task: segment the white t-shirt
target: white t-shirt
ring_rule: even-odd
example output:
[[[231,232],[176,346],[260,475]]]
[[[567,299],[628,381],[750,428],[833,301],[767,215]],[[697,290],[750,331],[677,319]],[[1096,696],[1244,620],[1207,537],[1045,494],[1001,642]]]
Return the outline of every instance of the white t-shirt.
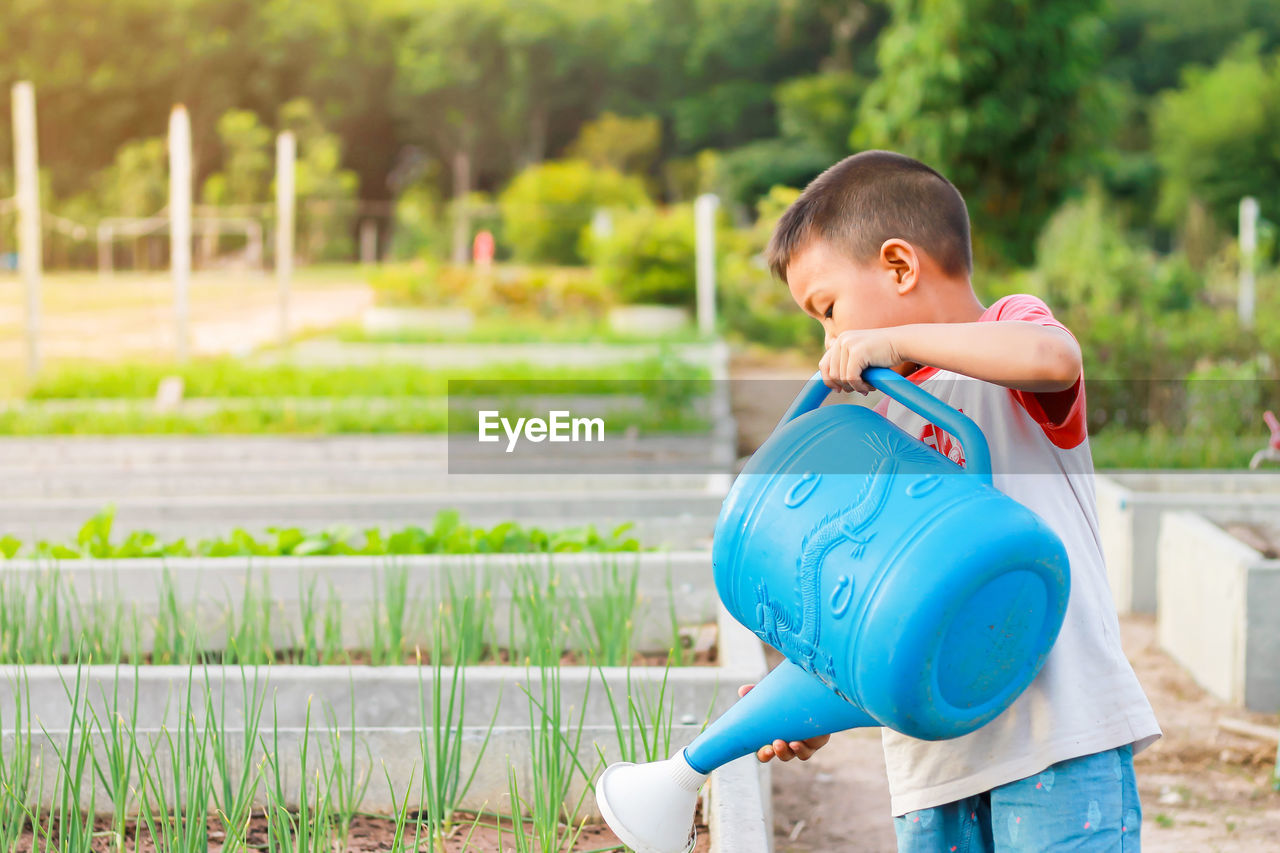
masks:
[[[1048,395],[1017,391],[926,366],[908,378],[977,422],[990,445],[994,486],[1033,510],[1061,537],[1069,556],[1071,585],[1065,621],[1040,674],[1008,710],[977,731],[948,741],[923,741],[883,728],[883,741],[894,815],[949,803],[1040,772],[1057,762],[1132,743],[1137,753],[1162,735],[1149,703],[1121,647],[1118,620],[1106,576],[1098,531],[1093,468],[1086,427],[1083,377],[1069,390]],[[884,400],[876,407],[888,420],[963,465],[963,448],[951,437],[894,401]],[[984,312],[979,321],[1022,320],[1063,328],[1040,299],[1025,294],[1002,298]]]

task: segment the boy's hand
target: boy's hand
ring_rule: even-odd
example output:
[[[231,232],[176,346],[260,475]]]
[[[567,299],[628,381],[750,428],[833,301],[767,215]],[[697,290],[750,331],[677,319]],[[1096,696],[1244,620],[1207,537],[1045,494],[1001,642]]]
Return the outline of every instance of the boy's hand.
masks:
[[[756,756],[760,762],[767,762],[775,756],[783,762],[796,758],[807,761],[814,753],[818,749],[825,745],[830,739],[831,735],[827,734],[789,743],[780,739],[775,741],[770,745],[764,746],[757,750]],[[739,697],[745,696],[754,686],[754,684],[741,685],[738,691]]]
[[[868,394],[874,389],[862,379],[862,373],[867,367],[875,366],[892,368],[903,362],[893,338],[893,328],[843,331],[836,338],[829,340],[826,352],[820,361],[819,366],[825,384],[832,390]]]

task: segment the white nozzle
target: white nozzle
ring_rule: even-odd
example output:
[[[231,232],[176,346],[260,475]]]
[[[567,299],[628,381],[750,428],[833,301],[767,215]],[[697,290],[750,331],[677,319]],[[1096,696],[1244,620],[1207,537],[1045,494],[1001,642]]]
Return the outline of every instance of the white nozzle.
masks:
[[[596,783],[596,799],[602,816],[621,841],[638,853],[689,853],[694,845],[693,817],[697,800],[697,792],[708,776],[693,769],[685,759],[682,751],[668,760],[644,764],[624,762],[609,765]]]

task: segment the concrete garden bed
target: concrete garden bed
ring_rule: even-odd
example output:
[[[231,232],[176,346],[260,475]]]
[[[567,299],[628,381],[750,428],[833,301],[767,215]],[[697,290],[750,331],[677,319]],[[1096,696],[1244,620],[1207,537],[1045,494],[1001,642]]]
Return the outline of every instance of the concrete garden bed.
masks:
[[[92,478],[166,478],[180,485],[193,473],[222,476],[221,489],[262,471],[259,481],[274,483],[273,491],[287,491],[292,485],[288,475],[294,472],[322,472],[339,487],[359,491],[357,484],[401,471],[420,478],[405,484],[410,491],[439,491],[501,481],[505,487],[520,488],[522,483],[538,485],[538,478],[475,474],[449,475],[449,439],[442,435],[352,435],[344,436],[195,436],[0,438],[0,461],[8,481],[28,484],[33,491],[14,494],[35,494],[42,491],[41,482],[72,483],[83,473]],[[640,485],[662,485],[662,475],[696,472],[718,463],[727,472],[734,462],[732,439],[718,434],[713,436],[630,436],[607,447],[597,444],[581,461],[581,472],[542,481],[541,488],[576,488],[584,483],[607,486],[615,476],[636,475],[628,482]],[[194,486],[186,492],[200,494]]]
[[[1158,602],[1157,547],[1162,520],[1167,513],[1182,511],[1198,512],[1215,519],[1242,521],[1265,519],[1280,515],[1280,473],[1221,471],[1107,471],[1095,477],[1100,535],[1113,595],[1118,612],[1154,613]]]
[[[110,720],[115,713],[128,720],[141,750],[166,766],[173,756],[167,736],[181,731],[186,719],[193,732],[207,730],[204,708],[214,707],[232,775],[270,750],[275,760],[307,753],[307,778],[352,750],[348,773],[369,780],[361,810],[392,813],[407,794],[416,800],[414,780],[422,761],[423,707],[430,708],[434,689],[452,677],[452,671],[413,667],[139,667],[8,667],[0,667],[0,708],[6,709],[2,751],[11,756],[16,748],[11,709],[20,690],[27,720],[40,720],[30,737],[34,753],[47,756],[33,770],[33,792],[40,779],[49,793],[62,767],[47,758],[79,736],[91,754],[105,761],[113,741],[104,731],[87,725],[85,720]],[[558,701],[568,726],[582,728],[576,759],[588,769],[619,758],[619,732],[604,687],[607,682],[616,702],[653,702],[664,684],[672,752],[694,738],[713,701],[718,715],[735,700],[737,685],[762,678],[766,666],[759,641],[720,610],[719,665],[671,670],[567,667],[542,672],[518,667],[465,667],[465,704],[456,731],[462,768],[469,768],[484,751],[472,784],[457,806],[463,810],[506,810],[511,770],[523,792],[534,788],[532,749],[537,749],[538,727],[524,690],[543,701]],[[713,850],[766,852],[771,824],[768,771],[748,756],[713,775],[708,810]],[[282,786],[289,807],[298,806],[301,762],[296,759]],[[84,809],[94,788],[98,805],[112,802],[101,778],[79,792]],[[256,746],[245,747],[255,730],[243,708],[266,707],[256,731]],[[580,777],[573,781],[569,798],[575,801],[586,782]],[[588,795],[579,816],[594,816],[594,801]]]
[[[124,531],[145,529],[164,536],[204,536],[222,534],[238,526],[257,532],[269,525],[321,529],[334,525],[395,527],[427,523],[442,508],[457,508],[468,522],[487,525],[508,520],[550,528],[594,524],[602,530],[635,520],[642,543],[679,548],[703,544],[709,536],[726,490],[733,457],[732,423],[724,436],[629,438],[576,451],[571,464],[554,473],[505,473],[492,461],[469,462],[460,451],[450,458],[448,440],[442,436],[191,438],[187,437],[0,439],[0,465],[6,471],[0,489],[6,508],[0,530],[23,539],[62,539],[74,534],[81,523],[111,503],[117,506],[116,528]]]
[[[552,528],[592,524],[605,531],[634,521],[634,535],[647,545],[680,548],[708,543],[724,497],[704,490],[600,490],[572,493],[530,490],[522,492],[500,491],[445,495],[233,495],[124,498],[113,501],[119,531],[146,530],[167,537],[220,535],[238,526],[257,533],[269,526],[299,527],[317,531],[338,524],[360,529],[377,525],[389,528],[428,524],[441,510],[457,509],[469,523],[490,525],[514,519],[525,525]],[[7,505],[3,519],[4,531],[24,540],[59,539],[73,536],[85,520],[103,508],[103,501],[91,498],[32,499]]]
[[[1206,517],[1183,511],[1167,513],[1159,534],[1158,634],[1161,645],[1191,673],[1202,686],[1219,698],[1251,710],[1273,713],[1280,710],[1280,577],[1280,560],[1268,557]],[[1261,546],[1257,531],[1246,528],[1239,533]]]
[[[278,650],[298,642],[308,623],[329,618],[337,627],[342,648],[357,649],[370,640],[374,619],[385,620],[390,609],[404,612],[396,630],[409,654],[416,644],[428,649],[438,607],[481,594],[492,611],[492,641],[503,647],[511,641],[513,600],[532,584],[544,587],[539,606],[570,608],[575,599],[609,596],[630,600],[628,582],[635,578],[634,608],[624,615],[633,621],[630,644],[640,653],[664,652],[672,643],[675,626],[715,625],[718,605],[708,552],[690,551],[667,553],[647,552],[391,556],[243,557],[38,560],[15,559],[0,562],[0,615],[26,613],[33,620],[50,611],[49,599],[57,593],[65,602],[56,615],[58,630],[70,637],[92,619],[138,618],[147,626],[161,616],[199,628],[201,647],[215,652],[226,648],[228,630],[254,616]],[[152,652],[151,634],[143,634],[137,653]],[[254,613],[240,613],[247,601]],[[579,635],[570,634],[571,649]],[[329,604],[340,606],[335,616]]]
[[[728,360],[728,346],[721,342],[701,343],[614,343],[358,343],[316,340],[297,343],[287,351],[265,353],[254,358],[259,363],[289,362],[302,364],[363,365],[390,362],[411,362],[435,369],[464,368],[487,364],[525,364],[542,367],[554,367],[587,365],[602,366],[633,363],[653,358],[661,358],[709,368]]]
[[[199,605],[188,619],[210,634],[216,648],[227,607],[260,579],[269,580],[273,630],[288,638],[301,621],[307,590],[321,584],[351,612],[376,611],[388,570],[404,577],[402,599],[432,601],[448,577],[486,577],[501,638],[513,595],[495,580],[528,571],[569,596],[590,596],[601,565],[635,572],[639,597],[650,605],[635,612],[637,646],[657,645],[671,639],[670,612],[682,623],[714,623],[714,665],[675,667],[446,665],[445,661],[390,666],[75,665],[0,666],[0,764],[22,754],[21,742],[43,759],[29,766],[29,796],[55,803],[59,774],[83,755],[89,767],[108,766],[126,742],[136,745],[138,760],[163,769],[183,760],[182,743],[206,738],[226,756],[216,772],[237,778],[244,767],[284,766],[283,775],[254,795],[257,807],[299,808],[305,778],[313,797],[319,778],[366,785],[359,810],[389,815],[418,797],[428,744],[444,730],[465,776],[475,764],[476,774],[456,809],[510,813],[512,779],[524,797],[536,788],[548,738],[568,747],[572,735],[574,774],[565,799],[573,804],[603,763],[620,759],[625,744],[664,756],[691,741],[706,720],[731,706],[739,684],[757,681],[767,672],[762,645],[717,603],[712,587],[709,554],[501,555],[403,558],[395,562],[352,557],[239,559],[8,561],[3,583],[9,615],[21,591],[53,571],[87,609],[120,597],[149,616],[166,607],[166,596]],[[705,792],[703,814],[711,829],[711,850],[761,852],[771,849],[769,769],[748,757],[717,771]],[[91,770],[78,789],[80,808],[112,813],[112,788]],[[80,628],[73,612],[59,622],[59,631],[70,637]],[[342,632],[368,633],[367,619],[344,620]],[[594,799],[587,794],[577,817],[596,818]],[[441,710],[456,688],[457,715]],[[126,813],[137,811],[139,802],[124,795]],[[554,705],[554,722],[543,716]]]

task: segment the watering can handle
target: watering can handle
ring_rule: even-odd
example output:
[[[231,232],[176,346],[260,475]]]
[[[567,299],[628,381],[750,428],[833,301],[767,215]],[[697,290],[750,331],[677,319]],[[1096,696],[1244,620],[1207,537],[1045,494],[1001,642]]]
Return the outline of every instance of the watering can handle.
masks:
[[[863,380],[922,417],[940,427],[958,439],[966,456],[966,471],[978,476],[991,485],[991,467],[989,447],[984,435],[972,419],[944,403],[897,372],[883,367],[869,367],[863,373]],[[817,372],[810,379],[779,422],[779,427],[800,415],[818,408],[831,392],[823,382],[821,372]]]

